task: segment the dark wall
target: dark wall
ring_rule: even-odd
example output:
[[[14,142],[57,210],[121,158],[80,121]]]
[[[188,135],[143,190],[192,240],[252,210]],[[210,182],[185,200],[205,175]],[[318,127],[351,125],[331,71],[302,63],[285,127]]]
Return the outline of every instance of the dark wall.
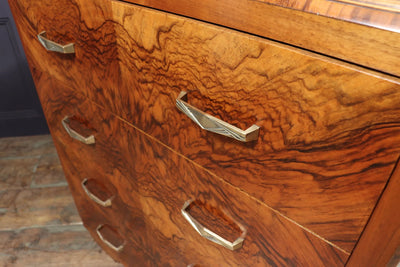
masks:
[[[0,137],[10,136],[29,135],[48,133],[48,129],[43,114],[24,53],[7,0],[0,0]]]

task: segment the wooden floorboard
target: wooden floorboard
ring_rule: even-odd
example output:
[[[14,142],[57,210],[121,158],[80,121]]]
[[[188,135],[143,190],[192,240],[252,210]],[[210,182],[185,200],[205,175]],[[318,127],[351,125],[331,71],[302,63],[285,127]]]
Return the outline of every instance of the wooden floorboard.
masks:
[[[68,187],[66,185],[61,187],[51,187],[27,189],[14,189],[2,191],[0,193],[0,230],[9,230],[21,228],[54,225],[67,225],[79,223],[81,221],[77,212]]]
[[[121,265],[115,262],[100,249],[83,226],[75,206],[66,181],[50,135],[6,138],[0,138],[0,266],[81,266],[112,267]]]
[[[4,231],[0,231],[0,262],[5,266],[98,266],[96,267],[120,266],[110,258],[95,244],[90,236],[82,225],[74,225],[72,226],[50,226]]]

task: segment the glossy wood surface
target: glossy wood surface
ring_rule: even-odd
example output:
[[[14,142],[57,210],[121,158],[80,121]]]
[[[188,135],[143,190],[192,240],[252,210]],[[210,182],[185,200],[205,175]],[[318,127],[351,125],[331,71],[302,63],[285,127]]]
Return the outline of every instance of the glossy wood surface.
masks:
[[[399,1],[395,0],[337,0],[333,1],[321,0],[254,0],[262,2],[276,5],[302,11],[343,20],[388,30],[396,32],[400,32],[400,6]]]
[[[386,10],[391,11],[399,11],[400,9],[400,4],[398,0],[378,0],[380,1],[374,0],[337,0],[338,2],[349,3],[359,6],[364,7],[370,7],[376,9]]]
[[[155,266],[149,264],[153,259],[143,252],[144,245],[138,242],[145,239],[140,237],[144,229],[140,227],[140,223],[143,219],[143,215],[138,207],[135,213],[127,212],[125,205],[118,196],[117,190],[108,179],[113,169],[107,168],[107,159],[103,157],[98,158],[98,161],[90,161],[97,158],[88,156],[91,154],[97,155],[96,145],[85,145],[72,138],[67,134],[62,126],[61,121],[66,115],[73,115],[78,114],[77,110],[80,110],[81,115],[89,114],[91,118],[95,114],[94,109],[83,96],[75,97],[73,91],[68,90],[64,91],[66,87],[60,82],[53,82],[48,73],[44,75],[38,72],[34,79],[40,88],[38,92],[44,108],[51,132],[71,191],[80,216],[86,228],[94,239],[115,261],[124,263],[127,266]],[[112,205],[109,207],[102,207],[89,198],[83,189],[81,183],[86,178],[91,179],[95,179],[102,188],[106,188],[107,196],[112,196]],[[106,225],[111,227],[121,235],[123,240],[116,240],[124,243],[124,249],[118,253],[108,246],[98,235],[96,230],[99,225]],[[135,238],[133,242],[127,242],[126,236],[125,223],[136,230],[129,231],[129,234],[134,234]],[[94,129],[92,124],[85,120],[85,116],[81,116],[82,121],[88,123],[83,127],[87,128],[78,129],[75,124],[73,129],[78,131]],[[89,187],[94,194],[98,193],[91,187]],[[104,236],[107,241],[110,236]],[[54,87],[60,90],[53,91]],[[59,110],[55,110],[56,106]]]
[[[277,212],[291,218],[350,253],[381,192],[398,156],[398,122],[398,80],[393,78],[270,42],[189,21],[170,15],[159,14],[116,2],[99,1],[94,4],[66,0],[60,3],[54,2],[10,1],[16,17],[20,18],[19,29],[28,54],[32,71],[39,81],[42,70],[82,92],[98,103],[156,137],[166,144],[235,185],[244,189],[274,208]],[[168,3],[156,2],[152,6],[244,30],[341,58],[397,75],[398,65],[397,34],[325,19],[256,2],[231,4],[219,1],[210,12],[211,1],[176,3],[172,1]],[[182,89],[188,90],[190,103],[241,127],[261,121],[264,131],[262,142],[243,145],[194,129],[192,123],[174,108],[174,99]],[[45,29],[53,23],[55,33],[60,27],[64,30],[53,35],[63,43],[73,39],[78,45],[77,55],[71,57],[49,56],[35,40],[40,29]],[[288,25],[280,24],[282,31],[275,31],[261,26],[268,21],[274,26],[282,19],[287,21],[302,22],[303,32],[290,29]],[[245,24],[238,14],[250,14],[254,15]],[[267,112],[253,116],[252,112],[260,109]],[[167,120],[172,122],[163,129],[159,126]],[[322,29],[317,38],[311,39],[317,29]],[[182,126],[186,132],[179,132],[177,125]],[[356,47],[354,41],[357,37],[360,45]],[[228,113],[218,111],[222,106]],[[326,46],[340,42],[340,46]],[[254,107],[247,105],[259,101]],[[281,67],[271,66],[270,61]],[[226,16],[220,16],[222,9]]]
[[[89,89],[86,93],[96,102],[106,107],[186,156],[254,196],[325,238],[350,252],[363,228],[388,178],[400,151],[400,147],[392,145],[398,143],[400,93],[398,80],[382,80],[371,74],[274,43],[204,24],[130,5],[113,2],[113,17],[117,38],[120,78],[115,86],[94,90]],[[242,144],[201,130],[175,108],[175,100],[181,90],[188,91],[189,103],[244,130],[254,123],[261,127],[261,136],[257,142]],[[358,188],[355,195],[354,186]]]
[[[343,66],[337,62],[274,43],[216,27],[117,2],[99,1],[95,6],[66,1],[63,5],[73,7],[73,14],[92,12],[95,16],[83,16],[84,22],[74,22],[78,49],[70,67],[56,64],[59,59],[45,51],[37,44],[27,51],[33,68],[45,70],[76,88],[101,105],[106,107],[218,175],[262,200],[270,206],[339,246],[350,252],[359,236],[381,192],[398,156],[399,147],[391,145],[398,142],[399,103],[400,99],[398,79],[380,80],[378,74]],[[175,99],[181,90],[188,90],[190,103],[226,121],[244,129],[254,123],[262,127],[259,141],[244,145],[200,130],[175,108]],[[25,15],[25,20],[21,20],[20,29],[26,43],[34,43],[35,28],[26,23],[35,19]],[[21,1],[14,7],[17,13],[26,9],[40,13],[40,4]],[[45,61],[39,61],[42,56],[58,67],[52,67]],[[49,4],[48,9],[58,6]],[[87,73],[80,69],[91,69]]]
[[[40,1],[12,0],[10,4],[27,57],[32,72],[39,71],[46,71],[53,77],[76,88],[85,91],[87,87],[95,90],[104,86],[111,87],[117,83],[113,77],[118,76],[117,61],[117,50],[115,44],[116,37],[113,24],[109,19],[111,15],[111,1],[103,0],[94,2],[82,0],[73,1],[67,0],[46,0]],[[46,30],[47,38],[60,44],[74,43],[75,54],[63,54],[47,51],[38,40],[37,35]]]
[[[57,94],[50,90],[39,92],[57,148],[79,207],[80,213],[90,230],[100,219],[111,225],[117,223],[117,228],[123,237],[127,239],[127,248],[117,255],[106,248],[106,250],[129,266],[136,262],[135,252],[148,260],[141,266],[159,266],[164,264],[174,266],[196,263],[206,266],[221,264],[228,266],[251,266],[324,265],[341,266],[349,255],[301,228],[252,198],[175,153],[157,141],[111,115],[106,111],[90,103],[78,94],[59,84],[50,82],[49,86],[58,88]],[[233,252],[200,237],[181,214],[180,210],[184,202],[190,198],[197,199],[224,210],[248,229],[244,245],[241,249]],[[114,200],[121,201],[128,207],[124,210],[120,204],[114,204],[109,208],[101,208],[96,204],[90,205],[83,202],[84,195],[79,187],[82,177],[88,175],[99,177],[106,183],[111,183],[118,193]],[[76,116],[84,118],[96,129],[96,144],[92,146],[83,145],[67,135],[59,124],[62,117],[73,111]]]
[[[351,8],[335,10],[334,15],[340,17],[342,10],[345,17],[354,17],[358,20],[365,20],[365,24],[372,18],[376,26],[387,29],[385,30],[334,19],[291,9],[268,4],[259,1],[245,0],[216,0],[170,0],[166,1],[142,0],[127,0],[130,2],[174,13],[225,26],[265,37],[330,56],[395,75],[400,76],[400,43],[398,15],[383,16],[379,11],[376,18],[370,14],[359,14]],[[282,5],[286,5],[291,1],[285,1]]]
[[[233,4],[228,0],[219,1],[211,0],[201,1],[183,0],[162,1],[140,0],[129,0],[132,2],[226,26],[310,50],[395,75],[400,76],[400,50],[399,33],[372,28],[283,8],[255,1],[237,0]],[[29,36],[21,36],[22,39],[29,39],[29,45],[40,46],[36,39],[36,35],[42,31],[46,31],[50,38],[61,43],[74,42],[77,46],[77,54],[86,59],[82,62],[74,56],[54,55],[52,66],[55,59],[59,65],[73,71],[74,76],[80,74],[71,64],[71,62],[82,64],[83,69],[90,69],[88,63],[92,62],[110,77],[113,73],[114,65],[110,65],[105,59],[116,55],[115,47],[109,44],[115,42],[115,38],[111,21],[101,22],[104,16],[111,17],[110,1],[86,2],[82,0],[35,1],[15,0],[10,0],[10,5],[16,18],[26,17],[26,22],[18,22],[19,32],[28,31]],[[92,29],[101,29],[107,33],[105,38],[93,33]],[[64,79],[69,73],[58,73],[55,68],[53,75],[57,75],[57,79]],[[92,53],[106,54],[103,58],[91,57]],[[95,81],[99,80],[98,76],[87,73]],[[81,46],[87,49],[89,53],[82,53]],[[36,55],[38,60],[49,60]],[[393,25],[398,27],[398,23],[394,20]],[[92,14],[89,16],[82,16],[81,14]],[[27,14],[23,10],[31,10]],[[26,45],[28,40],[22,40]],[[65,59],[57,61],[59,57]],[[386,18],[385,15],[378,18]]]
[[[386,266],[400,245],[400,211],[399,207],[400,185],[400,165],[397,164],[396,168],[391,176],[390,180],[377,206],[374,211],[368,224],[365,230],[353,252],[347,266]]]

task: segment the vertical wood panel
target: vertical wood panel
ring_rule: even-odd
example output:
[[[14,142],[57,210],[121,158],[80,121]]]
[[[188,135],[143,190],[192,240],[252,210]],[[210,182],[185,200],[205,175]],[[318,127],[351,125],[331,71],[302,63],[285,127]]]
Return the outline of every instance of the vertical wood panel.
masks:
[[[400,198],[400,164],[398,163],[369,221],[348,262],[347,266],[385,266],[389,261],[397,249],[400,245],[400,210],[399,206]]]

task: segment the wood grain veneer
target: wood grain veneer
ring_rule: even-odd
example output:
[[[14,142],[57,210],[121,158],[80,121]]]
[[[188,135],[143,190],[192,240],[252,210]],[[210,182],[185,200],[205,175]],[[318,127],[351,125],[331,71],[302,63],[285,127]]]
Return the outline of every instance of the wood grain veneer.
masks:
[[[296,11],[267,4],[256,1],[235,0],[234,4],[228,0],[217,1],[211,0],[202,1],[186,0],[157,1],[143,0],[129,0],[133,2],[226,26],[262,36],[328,55],[395,75],[400,76],[399,66],[400,48],[398,23],[395,19],[386,25],[394,28],[390,30],[382,30]],[[91,48],[89,54],[82,54],[87,63],[94,62],[93,66],[102,67],[109,66],[102,71],[110,77],[114,76],[113,65],[104,60],[115,55],[115,46],[109,45],[115,41],[111,22],[103,20],[104,16],[111,18],[110,1],[100,1],[93,3],[87,3],[81,0],[37,1],[13,0],[10,5],[17,19],[25,17],[26,21],[17,22],[20,34],[24,31],[30,31],[29,45],[40,45],[34,39],[39,32],[46,30],[49,37],[64,43],[71,41],[78,43],[78,55],[81,47]],[[58,62],[59,66],[71,67],[70,61],[78,61],[72,57],[72,59]],[[93,34],[92,30],[101,28],[107,33],[103,39],[101,35]],[[53,73],[57,78],[62,79],[70,73]],[[93,52],[107,55],[104,57],[90,57]],[[94,81],[99,80],[98,76],[87,73]],[[84,65],[85,69],[90,69],[88,65]],[[371,17],[363,14],[363,18]],[[23,10],[32,10],[27,13]],[[379,16],[380,19],[388,16]],[[79,71],[74,74],[79,75]]]
[[[337,0],[333,1],[325,0],[254,0],[257,1],[273,4],[280,6],[308,12],[315,14],[348,21],[372,27],[376,27],[392,31],[399,32],[400,6],[399,2],[396,0]]]
[[[400,10],[400,6],[399,1],[395,0],[382,0],[378,1],[374,0],[336,0],[339,2],[348,3],[363,7],[370,7],[376,9],[388,10],[389,11],[397,12]]]
[[[10,0],[32,72],[74,195],[82,216],[95,239],[100,242],[93,229],[102,221],[115,226],[127,240],[127,249],[119,254],[106,249],[115,258],[129,264],[135,260],[142,265],[156,266],[166,254],[166,262],[207,265],[223,262],[232,265],[266,265],[343,264],[357,243],[351,263],[357,262],[372,248],[364,242],[376,238],[375,227],[394,210],[392,192],[397,192],[393,180],[384,188],[399,155],[399,78],[399,38],[395,14],[383,21],[387,31],[287,9],[256,1],[188,1],[173,0],[169,1],[133,0],[129,1],[238,29],[341,59],[346,63],[275,42],[177,16],[117,1],[104,0],[93,2],[82,0],[33,1]],[[211,207],[223,207],[250,229],[247,243],[253,244],[233,255],[194,234],[178,212],[187,198],[197,198]],[[200,130],[174,106],[175,99],[181,90],[188,91],[190,104],[244,129],[254,123],[261,126],[261,136],[257,142],[242,144]],[[95,131],[100,144],[89,148],[78,145],[65,138],[58,128],[61,114],[69,111],[90,117],[92,122],[105,132]],[[79,192],[82,173],[89,175],[103,173],[102,182],[110,181],[119,196],[116,211],[100,209]],[[36,40],[36,35],[45,29],[50,38],[61,43],[75,42],[77,52],[73,57],[46,52]],[[390,242],[388,232],[378,241],[391,247],[397,242],[397,236]],[[368,22],[379,28],[374,11]],[[372,218],[367,221],[378,200],[380,200]],[[380,71],[367,70],[350,62]],[[384,252],[377,260],[387,259]],[[108,112],[121,117],[125,124]],[[140,227],[131,227],[134,220]],[[196,243],[205,245],[200,250]],[[83,158],[85,165],[78,164]],[[89,97],[95,104],[84,98]]]
[[[41,4],[25,1],[13,2],[17,17],[25,17],[19,26],[23,42],[36,44],[27,52],[31,65],[71,85],[101,105],[106,107],[218,175],[262,200],[275,209],[349,252],[357,240],[388,178],[400,151],[394,144],[399,143],[399,83],[397,79],[382,79],[379,74],[344,66],[337,62],[272,42],[174,16],[114,1],[100,1],[93,5],[63,0],[72,17],[82,17],[82,21],[73,23],[69,29],[68,23],[58,23],[74,32],[78,51],[67,66],[56,64],[64,59],[57,55],[49,57],[34,39],[37,31],[43,30],[51,21],[42,14],[37,27],[31,23],[36,17],[24,15],[23,10],[32,10],[32,14],[41,14]],[[188,90],[190,103],[239,127],[246,128],[254,123],[262,127],[259,141],[244,145],[202,131],[176,109],[174,101],[181,90]],[[95,21],[89,16],[79,16],[93,11]],[[56,5],[46,5],[52,11]],[[50,62],[41,62],[43,56]],[[91,72],[81,72],[88,68]]]
[[[195,263],[208,266],[223,262],[228,266],[238,266],[242,265],[257,266],[275,265],[282,266],[292,265],[327,264],[334,266],[341,266],[349,255],[328,244],[323,240],[313,235],[226,183],[178,155],[157,141],[114,117],[104,110],[84,100],[84,97],[65,87],[60,83],[49,85],[58,88],[57,93],[48,89],[39,92],[55,142],[68,177],[79,176],[89,173],[103,174],[105,181],[112,182],[118,192],[117,198],[127,204],[126,212],[121,212],[121,207],[116,208],[119,215],[110,216],[108,212],[107,220],[118,221],[121,234],[128,239],[129,246],[142,248],[143,252],[150,256],[145,266],[157,266],[167,263],[173,266]],[[244,245],[240,250],[232,252],[200,237],[179,212],[185,200],[195,197],[216,207],[223,207],[234,218],[244,224],[248,231]],[[72,140],[60,127],[60,121],[65,114],[72,111],[78,116],[85,117],[97,130],[95,146],[85,146]],[[95,218],[105,213],[105,209],[92,208],[79,201],[80,211],[87,225],[95,225]],[[128,247],[117,259],[123,259],[127,265],[132,265],[135,257]],[[76,199],[80,195],[78,179],[68,178]],[[147,238],[136,239],[139,233]]]
[[[103,162],[107,159],[103,157],[98,158],[99,161],[94,161],[95,157],[89,156],[92,154],[97,155],[96,144],[92,146],[88,146],[70,138],[61,125],[61,116],[68,114],[86,114],[91,117],[95,116],[94,109],[82,95],[74,96],[75,93],[69,89],[60,81],[54,82],[48,73],[44,74],[38,71],[35,76],[36,83],[40,89],[38,92],[43,103],[43,108],[47,113],[46,118],[50,126],[52,135],[71,191],[80,216],[84,224],[96,242],[115,260],[126,264],[144,266],[154,266],[156,265],[148,263],[152,261],[150,256],[143,252],[143,247],[148,247],[142,243],[146,240],[142,234],[144,231],[142,221],[144,216],[139,206],[134,212],[128,212],[125,204],[118,195],[118,190],[109,179],[109,173],[113,171]],[[86,178],[95,179],[99,185],[106,189],[106,196],[113,195],[111,207],[104,208],[95,203],[87,196],[80,183]],[[101,224],[109,225],[124,238],[118,241],[125,242],[124,249],[118,253],[106,245],[99,237],[96,232],[96,228]],[[127,242],[126,235],[128,234],[125,230],[125,224],[131,225],[129,233],[135,237],[132,242]],[[95,135],[96,133],[94,126],[99,126],[86,121],[82,115],[80,119],[90,123],[84,126],[88,132],[92,130]],[[75,130],[81,130],[75,125]],[[97,166],[104,166],[102,169]],[[112,176],[114,180],[117,176]]]
[[[113,1],[113,17],[117,38],[120,78],[117,86],[97,88],[95,92],[89,88],[88,95],[98,103],[107,107],[165,143],[237,186],[245,190],[296,221],[348,251],[352,249],[367,220],[400,152],[400,148],[392,145],[398,142],[399,103],[400,97],[398,80],[382,80],[374,75],[274,43],[166,14]],[[176,109],[174,102],[181,89],[189,92],[189,102],[199,108],[243,129],[254,123],[261,127],[260,141],[244,145],[202,131]],[[358,188],[355,195],[354,186]]]
[[[353,252],[347,266],[386,266],[400,245],[400,211],[399,206],[400,184],[400,165],[398,163],[377,206],[374,211],[368,224],[363,234]],[[395,265],[399,263],[394,263]]]
[[[48,72],[53,77],[59,80],[85,92],[86,88],[100,88],[104,86],[111,87],[115,85],[118,72],[117,53],[117,49],[115,45],[116,37],[113,24],[109,19],[111,15],[111,1],[103,0],[94,2],[82,0],[75,1],[67,0],[50,0],[36,1],[16,0],[9,3],[17,23],[18,31],[26,53],[28,62],[32,72],[36,70]],[[46,30],[47,38],[61,44],[74,43],[75,54],[62,54],[46,51],[37,38],[37,34]]]
[[[276,40],[351,62],[398,76],[400,76],[399,58],[400,54],[399,29],[398,14],[382,15],[381,11],[358,15],[353,8],[335,9],[331,16],[341,16],[341,11],[349,17],[354,17],[358,20],[364,20],[367,25],[370,17],[374,26],[382,25],[383,30],[372,27],[326,17],[264,3],[259,1],[239,0],[222,0],[218,1],[212,0],[171,0],[167,1],[141,0],[127,0],[130,2],[214,23]],[[309,2],[321,3],[314,0]]]

